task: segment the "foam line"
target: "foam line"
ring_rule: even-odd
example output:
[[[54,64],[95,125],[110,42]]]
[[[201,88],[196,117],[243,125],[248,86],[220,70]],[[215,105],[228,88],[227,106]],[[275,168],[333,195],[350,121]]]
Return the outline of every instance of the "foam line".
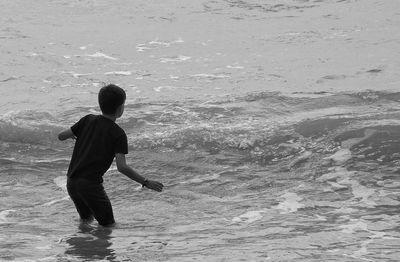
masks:
[[[127,76],[132,75],[132,72],[130,71],[114,71],[110,72],[106,72],[105,75],[120,75]]]
[[[202,74],[197,74],[191,75],[192,77],[208,79],[219,79],[228,78],[231,76],[224,74],[210,74],[200,73]]]
[[[100,52],[97,52],[93,54],[88,54],[82,55],[88,57],[103,58],[111,60],[118,60],[118,59],[105,54]],[[79,58],[79,55],[78,56]]]
[[[59,199],[54,200],[44,203],[43,206],[50,206],[54,204],[65,200],[69,200],[69,196],[66,196],[66,197]]]
[[[162,63],[169,63],[182,62],[188,60],[192,59],[190,58],[192,57],[180,55],[176,57],[165,58],[161,58],[160,61]]]

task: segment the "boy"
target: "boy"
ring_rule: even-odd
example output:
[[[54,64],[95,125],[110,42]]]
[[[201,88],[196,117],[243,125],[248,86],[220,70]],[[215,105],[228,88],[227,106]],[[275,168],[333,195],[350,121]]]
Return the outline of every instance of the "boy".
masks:
[[[87,115],[81,119],[70,128],[60,133],[58,137],[61,141],[71,138],[76,139],[74,148],[67,175],[67,189],[70,196],[73,201],[81,219],[85,221],[95,218],[101,226],[111,226],[115,224],[111,203],[102,185],[103,181],[102,177],[109,168],[115,156],[118,171],[135,181],[150,189],[161,192],[164,186],[159,182],[146,179],[129,167],[126,163],[125,155],[128,151],[127,137],[123,129],[118,126],[114,121],[123,115],[126,96],[125,91],[117,86],[111,84],[103,87],[99,92],[98,101],[103,115]]]

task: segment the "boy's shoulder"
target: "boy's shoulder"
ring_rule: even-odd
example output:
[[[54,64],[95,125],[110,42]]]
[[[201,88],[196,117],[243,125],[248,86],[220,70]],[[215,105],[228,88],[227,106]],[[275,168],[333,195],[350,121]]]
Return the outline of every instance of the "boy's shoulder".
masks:
[[[94,124],[96,124],[97,128],[101,129],[104,128],[110,128],[120,130],[124,132],[124,131],[118,124],[104,116],[103,115],[87,114],[79,119],[79,121],[74,125],[81,126],[86,126]]]
[[[100,122],[99,127],[108,128],[112,129],[116,132],[125,134],[125,131],[114,121],[102,115],[96,115],[91,114],[84,116],[86,117],[90,120],[88,121]]]
[[[125,131],[116,123],[112,120],[107,118],[102,115],[89,114],[84,116],[71,128],[76,136],[82,132],[90,132],[91,136],[105,136],[112,139],[116,137],[126,136]]]
[[[93,114],[88,114],[80,118],[78,122],[86,121],[87,120],[92,119],[96,116]]]

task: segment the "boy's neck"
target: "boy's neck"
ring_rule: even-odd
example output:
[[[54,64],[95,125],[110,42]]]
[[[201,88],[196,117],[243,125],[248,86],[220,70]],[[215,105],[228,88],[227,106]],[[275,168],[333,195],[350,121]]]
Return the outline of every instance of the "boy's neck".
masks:
[[[116,121],[117,117],[114,115],[104,114],[103,112],[102,116],[111,120],[114,122]]]

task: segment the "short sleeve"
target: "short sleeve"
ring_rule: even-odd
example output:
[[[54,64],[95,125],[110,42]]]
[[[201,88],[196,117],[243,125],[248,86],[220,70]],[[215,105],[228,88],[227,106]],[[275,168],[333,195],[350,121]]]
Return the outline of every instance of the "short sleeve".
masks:
[[[125,133],[122,135],[121,135],[116,139],[114,147],[114,152],[115,154],[119,153],[124,154],[128,154],[128,148],[127,137]]]
[[[86,116],[82,118],[72,126],[71,125],[71,129],[74,135],[78,137],[81,133],[83,129],[83,127],[89,115]]]

